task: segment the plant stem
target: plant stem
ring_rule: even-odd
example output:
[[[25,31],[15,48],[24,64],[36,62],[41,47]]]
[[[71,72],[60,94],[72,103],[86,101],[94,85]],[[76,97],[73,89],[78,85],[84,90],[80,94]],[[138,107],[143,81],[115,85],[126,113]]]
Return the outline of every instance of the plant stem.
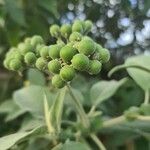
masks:
[[[144,104],[148,104],[149,102],[150,93],[149,95],[149,89],[145,91],[145,95]]]
[[[90,124],[89,120],[83,108],[81,103],[80,102],[76,97],[73,92],[70,86],[70,85],[67,84],[67,87],[69,91],[70,95],[71,96],[73,100],[77,111],[79,115],[83,125],[84,125],[85,128],[89,128]]]
[[[95,134],[91,133],[90,136],[95,143],[96,143],[100,150],[106,150],[105,146],[103,144],[100,140]]]
[[[108,73],[108,77],[111,77],[112,74],[117,71],[122,69],[129,68],[133,68],[140,69],[146,72],[150,73],[150,69],[146,68],[142,66],[134,65],[120,65],[115,67]]]
[[[119,124],[127,120],[126,119],[124,116],[119,116],[119,117],[108,120],[103,122],[103,127],[107,127],[105,128],[110,127],[114,125]]]

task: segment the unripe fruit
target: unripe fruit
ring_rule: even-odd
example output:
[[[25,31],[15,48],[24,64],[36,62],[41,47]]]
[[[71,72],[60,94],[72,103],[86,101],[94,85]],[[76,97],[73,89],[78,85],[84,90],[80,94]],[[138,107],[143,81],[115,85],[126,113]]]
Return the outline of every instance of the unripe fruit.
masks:
[[[80,71],[84,71],[88,68],[89,64],[89,60],[88,57],[83,54],[76,54],[71,61],[74,68]]]
[[[60,56],[64,62],[68,63],[69,62],[70,62],[73,57],[77,52],[78,51],[74,48],[70,46],[67,45],[65,46],[62,48],[61,48],[60,52]]]
[[[65,86],[65,81],[63,81],[60,76],[61,75],[54,75],[52,78],[52,85],[56,87],[57,88],[61,88]]]
[[[109,61],[110,57],[110,52],[106,49],[101,46],[102,45],[96,44],[95,43],[96,47],[96,51],[94,55],[93,54],[93,59],[96,59],[102,62],[103,63],[105,63]]]
[[[18,48],[13,47],[7,52],[6,57],[12,57],[13,54],[17,51],[18,51]]]
[[[60,27],[57,25],[52,25],[50,28],[50,32],[51,36],[56,37],[58,37],[60,34]]]
[[[46,69],[47,63],[45,59],[41,57],[36,60],[36,65],[35,63],[36,67],[40,70],[42,70]]]
[[[88,56],[94,53],[95,49],[95,44],[92,40],[88,39],[82,39],[79,43],[77,47],[77,48],[79,52],[84,54]]]
[[[49,56],[49,51],[51,49],[47,46],[43,46],[40,50],[40,56],[44,58],[48,58]]]
[[[10,69],[16,71],[20,70],[20,69],[22,66],[21,61],[17,59],[12,59],[10,62]]]
[[[72,27],[72,31],[75,32],[83,33],[83,25],[82,21],[78,20],[77,20],[73,23]]]
[[[60,75],[63,80],[67,82],[72,80],[75,76],[75,71],[73,67],[68,65],[64,66],[60,71]]]
[[[101,63],[105,63],[109,61],[110,57],[110,53],[107,49],[103,48],[103,50],[102,48],[100,52],[99,50],[100,56],[100,60],[103,62]]]
[[[26,53],[26,54],[24,58],[25,63],[29,65],[34,64],[35,63],[37,58],[36,57],[34,53],[33,52],[30,52]]]
[[[72,42],[81,41],[82,37],[82,35],[81,34],[77,32],[74,32],[70,35],[69,40],[70,41]]]
[[[60,31],[61,31],[61,35],[66,38],[70,35],[72,31],[71,27],[72,26],[68,24],[64,24],[63,26],[62,24]]]
[[[27,43],[21,43],[18,45],[18,49],[19,49],[21,54],[24,55],[28,52],[32,52],[33,50],[33,46],[31,44]]]
[[[23,57],[20,52],[15,52],[14,57],[14,58],[19,60],[22,61],[23,59]]]
[[[56,74],[59,73],[59,72],[61,68],[61,64],[58,60],[54,59],[56,60],[51,60],[48,64],[48,70],[52,73]]]
[[[10,60],[11,62],[12,58],[6,58],[3,62],[4,67],[8,69],[10,69]]]
[[[27,43],[31,44],[31,39],[32,38],[28,37],[26,38],[25,38],[24,42]]]
[[[60,52],[61,46],[58,44],[53,44],[55,45],[50,45],[49,52],[49,54],[50,58],[55,59],[56,59],[60,57]]]
[[[32,37],[31,40],[31,46],[32,44],[35,49],[36,47],[36,46],[40,44],[44,44],[44,41],[42,37],[38,35],[36,35]]]
[[[37,45],[35,50],[36,54],[36,55],[40,55],[40,50],[46,45],[42,44],[41,45]]]
[[[93,25],[93,24],[90,20],[86,20],[84,24],[85,24],[85,31],[87,32],[91,30]]]
[[[89,66],[88,70],[89,74],[94,75],[98,74],[101,70],[102,66],[101,62],[100,62],[97,60],[92,60],[89,62]]]

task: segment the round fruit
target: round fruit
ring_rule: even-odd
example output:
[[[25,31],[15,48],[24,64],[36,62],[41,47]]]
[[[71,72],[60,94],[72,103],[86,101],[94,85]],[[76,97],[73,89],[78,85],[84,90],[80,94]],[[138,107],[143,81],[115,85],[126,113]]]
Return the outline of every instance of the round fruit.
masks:
[[[82,37],[82,35],[81,34],[77,32],[74,32],[70,35],[69,40],[69,41],[73,42],[77,41],[81,41]]]
[[[78,46],[77,47],[79,52],[84,54],[88,56],[94,53],[95,49],[95,45],[93,41],[89,39],[82,39],[78,44]]]
[[[83,54],[76,54],[71,61],[74,68],[80,71],[83,71],[87,69],[89,65],[89,61],[88,57]]]
[[[69,45],[64,46],[63,48],[61,48],[60,52],[60,56],[64,62],[68,63],[69,62],[70,62],[73,57],[77,52],[77,50]]]
[[[38,44],[40,45],[37,45],[35,50],[36,54],[36,55],[40,55],[40,50],[46,45],[42,44]]]
[[[47,46],[43,46],[40,50],[40,56],[44,58],[48,58],[49,56],[49,49],[51,49]]]
[[[31,46],[32,44],[35,49],[36,47],[36,46],[40,44],[44,44],[44,41],[42,37],[38,35],[36,35],[32,37],[31,40]]]
[[[42,70],[46,69],[47,63],[45,59],[41,57],[36,60],[36,65],[35,63],[36,67],[40,70]]]
[[[24,42],[27,43],[31,44],[31,39],[32,38],[28,37],[26,38],[25,38]]]
[[[36,57],[34,53],[33,52],[30,52],[26,53],[26,54],[24,58],[25,63],[29,65],[34,64],[35,63],[37,58]]]
[[[3,62],[4,67],[8,69],[10,69],[10,61],[13,59],[9,58],[6,58]]]
[[[52,73],[56,74],[59,73],[59,72],[61,68],[61,64],[58,60],[54,59],[56,60],[51,60],[48,64],[48,70]]]
[[[109,61],[110,57],[110,53],[107,49],[103,48],[98,44],[96,44],[96,52],[94,56],[95,59],[102,61],[102,63],[105,63]]]
[[[78,20],[77,20],[73,23],[72,27],[72,31],[75,32],[83,33],[83,26],[82,21]]]
[[[71,30],[71,25],[67,24],[63,24],[65,25],[62,25],[60,31],[61,31],[61,35],[66,38],[70,35],[72,31]]]
[[[60,75],[63,80],[67,82],[72,80],[75,76],[75,71],[73,67],[68,65],[64,66],[60,71]]]
[[[50,58],[55,59],[60,57],[60,52],[61,46],[58,44],[53,44],[55,45],[51,45],[49,49],[49,54]]]
[[[110,58],[110,52],[106,49],[105,48],[103,49],[100,51],[99,50],[100,54],[100,58],[104,64],[105,63],[108,62]]]
[[[17,59],[12,59],[10,62],[10,69],[16,71],[20,70],[20,69],[22,66],[21,61]]]
[[[65,86],[65,81],[63,81],[60,76],[61,75],[54,75],[52,78],[52,85],[56,87],[57,88],[61,88]]]
[[[84,24],[85,24],[85,30],[86,32],[91,30],[93,25],[93,24],[90,20],[86,20]]]
[[[19,49],[21,54],[24,55],[28,52],[34,51],[33,50],[33,46],[31,44],[27,43],[21,43],[18,45],[18,49]]]
[[[89,62],[89,66],[88,70],[89,74],[94,75],[98,74],[101,70],[102,66],[101,62],[100,62],[97,60],[92,60]]]
[[[12,57],[13,58],[17,59],[21,61],[23,58],[23,57],[19,51],[14,51],[16,52],[13,52],[11,57],[10,58]]]
[[[58,37],[60,34],[60,27],[57,25],[52,25],[50,28],[50,32],[51,36],[56,37]]]

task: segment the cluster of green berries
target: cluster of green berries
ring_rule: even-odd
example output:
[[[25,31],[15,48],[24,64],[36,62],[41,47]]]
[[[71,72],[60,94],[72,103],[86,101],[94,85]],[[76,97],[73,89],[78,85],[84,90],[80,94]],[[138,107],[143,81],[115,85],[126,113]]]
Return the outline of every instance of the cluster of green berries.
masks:
[[[27,67],[35,67],[40,70],[44,72],[49,72],[53,74],[52,81],[52,85],[58,88],[61,88],[65,86],[67,82],[70,82],[74,78],[77,71],[85,71],[92,75],[98,74],[101,70],[102,64],[107,62],[110,58],[110,54],[108,50],[104,48],[100,45],[92,40],[87,34],[92,28],[92,22],[88,20],[84,21],[77,20],[71,25],[69,24],[65,24],[61,26],[55,25],[50,26],[50,32],[51,36],[57,39],[56,44],[51,45],[47,46],[41,36],[36,35],[30,38],[26,38],[22,43],[18,44],[18,46],[10,49],[6,55],[6,57],[4,61],[4,65],[7,69],[15,71],[20,71]]]

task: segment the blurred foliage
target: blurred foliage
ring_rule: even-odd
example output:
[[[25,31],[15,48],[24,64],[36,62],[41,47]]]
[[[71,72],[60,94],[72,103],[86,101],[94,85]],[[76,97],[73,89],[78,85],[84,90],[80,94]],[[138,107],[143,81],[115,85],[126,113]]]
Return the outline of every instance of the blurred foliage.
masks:
[[[2,63],[6,52],[11,46],[15,46],[26,37],[27,37],[37,34],[41,35],[48,44],[54,43],[50,39],[49,30],[49,26],[54,23],[60,24],[70,22],[77,18],[82,20],[89,19],[93,21],[94,25],[91,35],[96,41],[111,51],[112,57],[110,62],[104,67],[100,77],[98,76],[92,77],[79,75],[72,83],[72,87],[79,90],[75,90],[76,94],[81,100],[87,112],[91,106],[90,91],[91,87],[97,84],[103,79],[108,80],[107,73],[112,67],[123,62],[127,58],[131,56],[143,53],[150,54],[150,0],[0,0],[0,79],[0,118],[1,122],[0,127],[0,136],[12,133],[18,130],[27,130],[35,128],[41,124],[43,124],[43,120],[37,120],[31,112],[36,112],[36,107],[40,107],[43,104],[39,103],[30,108],[31,103],[35,103],[34,100],[40,99],[41,96],[39,91],[40,85],[50,89],[51,98],[55,98],[56,90],[52,88],[47,77],[38,71],[32,69],[26,72],[25,71],[26,76],[21,77],[16,74],[4,70]],[[99,135],[103,140],[105,145],[111,150],[131,148],[134,144],[135,149],[140,150],[148,150],[149,148],[148,139],[143,135],[150,132],[150,129],[145,122],[141,126],[140,122],[118,127],[119,131],[115,129],[111,129],[106,132],[100,132]],[[97,109],[100,109],[106,117],[115,117],[120,115],[127,109],[132,106],[140,106],[144,98],[144,94],[142,90],[133,80],[130,79],[108,98],[107,96],[107,101],[103,102]],[[37,149],[47,149],[49,146],[47,139],[42,137],[38,138],[33,137],[30,141],[23,144],[18,145],[18,149],[34,150],[36,145],[40,145]],[[74,119],[74,112],[72,112],[70,102],[70,97],[66,96],[65,104],[69,105],[70,109],[65,109],[64,118]],[[121,72],[113,76],[116,80],[126,76],[127,72]],[[25,103],[28,96],[29,105]],[[73,143],[74,145],[83,146],[78,143]],[[33,94],[29,94],[28,90],[31,90]],[[30,81],[31,86],[28,87],[29,81]],[[30,134],[26,132],[23,136]],[[32,86],[37,86],[33,90]],[[25,108],[20,110],[20,106]],[[67,147],[69,143],[64,145]],[[137,128],[137,131],[132,129]],[[67,134],[70,133],[67,129]],[[15,104],[16,100],[18,105]],[[22,87],[22,89],[16,90]],[[32,98],[36,95],[36,98]],[[143,125],[145,130],[143,130]]]

